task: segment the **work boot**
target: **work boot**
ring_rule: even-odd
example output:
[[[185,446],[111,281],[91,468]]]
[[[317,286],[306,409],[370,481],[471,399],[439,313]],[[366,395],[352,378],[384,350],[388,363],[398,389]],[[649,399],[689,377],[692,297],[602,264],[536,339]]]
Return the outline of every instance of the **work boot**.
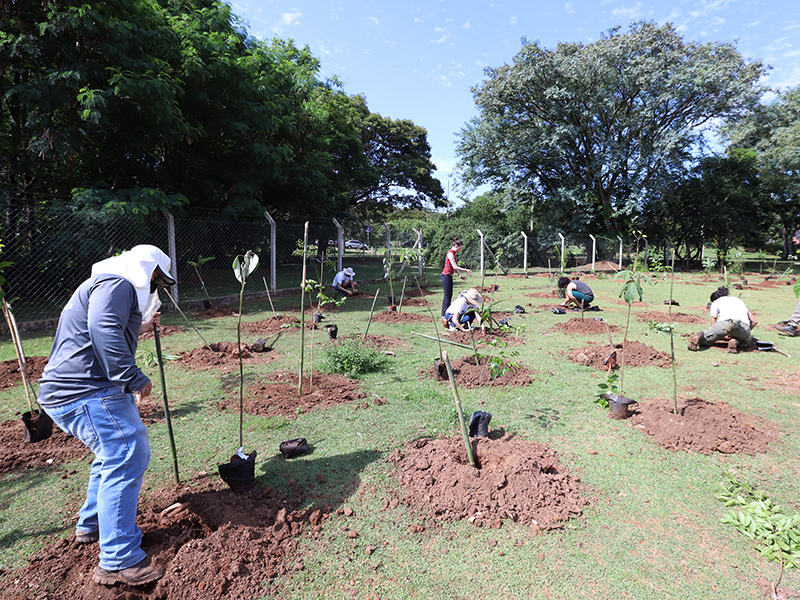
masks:
[[[735,338],[731,338],[728,343],[727,348],[728,353],[735,354],[739,353],[738,352],[738,342]]]
[[[117,571],[107,570],[97,566],[93,574],[93,582],[105,585],[113,585],[119,582],[129,585],[136,586],[144,585],[162,578],[165,573],[150,564],[150,559],[147,557],[131,567]]]
[[[84,533],[76,533],[75,537],[75,541],[80,544],[90,544],[99,540],[99,533],[96,531],[92,532]]]
[[[489,436],[488,428],[492,415],[486,412],[481,412],[481,416],[478,420],[475,437],[483,437],[488,438]]]
[[[701,340],[703,336],[702,332],[694,334],[690,337],[688,347],[689,351],[697,351],[699,347]]]
[[[778,324],[774,325],[774,328],[779,331],[790,337],[794,337],[798,335],[797,328],[788,324]]]
[[[441,318],[441,319],[443,327],[446,329],[450,328],[449,327],[449,323],[448,320],[444,317]]]

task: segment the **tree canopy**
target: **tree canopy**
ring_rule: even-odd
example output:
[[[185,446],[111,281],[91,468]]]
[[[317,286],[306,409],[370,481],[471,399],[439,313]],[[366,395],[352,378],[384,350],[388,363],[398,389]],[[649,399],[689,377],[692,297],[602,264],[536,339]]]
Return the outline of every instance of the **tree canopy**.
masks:
[[[551,50],[525,40],[512,64],[486,70],[486,81],[472,90],[479,113],[461,132],[458,149],[465,180],[472,185],[491,184],[497,189],[509,186],[527,189],[544,201],[553,214],[569,215],[573,232],[597,233],[609,229],[624,230],[646,202],[650,193],[664,186],[672,171],[688,159],[691,149],[702,142],[703,131],[715,120],[736,114],[755,104],[761,92],[758,81],[764,70],[760,61],[746,62],[731,43],[685,43],[671,24],[659,27],[649,22],[633,23],[626,34],[614,28],[593,44],[563,43]]]
[[[279,215],[318,217],[345,212],[367,200],[411,205],[410,197],[441,201],[443,193],[433,171],[425,130],[408,121],[392,121],[370,113],[363,98],[347,96],[336,79],[321,81],[319,60],[287,39],[264,42],[251,38],[228,5],[218,0],[111,0],[26,2],[11,0],[0,5],[0,184],[24,197],[40,194],[68,196],[75,191],[84,203],[104,205],[110,201],[152,210],[182,205],[240,213],[270,210]],[[403,194],[387,192],[393,186],[407,189]]]

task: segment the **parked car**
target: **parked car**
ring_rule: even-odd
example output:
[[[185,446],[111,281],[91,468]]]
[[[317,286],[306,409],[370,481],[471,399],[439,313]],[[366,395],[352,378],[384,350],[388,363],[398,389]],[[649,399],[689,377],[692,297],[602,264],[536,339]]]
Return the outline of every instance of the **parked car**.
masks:
[[[344,244],[345,249],[366,250],[368,249],[367,244],[357,240],[347,240]]]

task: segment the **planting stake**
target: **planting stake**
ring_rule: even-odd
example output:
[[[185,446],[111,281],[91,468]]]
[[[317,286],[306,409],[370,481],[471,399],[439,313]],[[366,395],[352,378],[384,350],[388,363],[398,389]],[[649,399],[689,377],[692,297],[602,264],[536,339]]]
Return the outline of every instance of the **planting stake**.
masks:
[[[437,318],[434,316],[429,302],[427,302],[424,298],[423,292],[416,275],[414,275],[415,282],[420,295],[430,315],[433,320],[436,334],[436,338],[439,343],[439,357],[441,361],[442,355],[443,352],[438,332]]]
[[[269,287],[266,281],[266,277],[263,277],[263,279],[265,286],[266,291],[271,307],[273,314],[274,317],[277,317],[276,311],[275,311],[274,307],[269,290]]]
[[[376,301],[380,291],[380,289],[378,289],[373,300],[369,317],[366,329],[362,339],[366,340],[368,332],[371,322],[373,314]]]
[[[478,468],[473,455],[466,424],[464,418],[461,405],[447,351],[443,351],[443,358],[445,362],[448,375],[455,402],[461,428],[462,434],[465,444],[469,461],[472,466]]]
[[[398,307],[398,312],[402,312],[402,305],[404,297],[404,292],[406,285],[407,281],[407,277],[408,276],[404,277],[403,285],[401,290],[401,294],[400,301]]]
[[[160,337],[158,328],[155,324],[153,329],[161,383],[164,409],[169,441],[173,460],[173,466],[176,484],[180,484],[176,449],[167,394]]]
[[[212,350],[207,342],[200,333],[199,331],[183,312],[175,301],[170,294],[167,288],[162,288],[170,299],[170,300],[186,321],[194,330],[208,349]]]
[[[3,312],[11,335],[13,345],[18,361],[31,416],[32,418],[34,414],[33,403],[31,399],[31,392],[36,398],[36,395],[27,373],[27,365],[16,322],[12,312],[5,298],[2,301]]]
[[[437,337],[435,337],[411,331],[412,334],[427,338],[428,339],[435,340],[440,343],[440,350],[441,348],[441,344],[442,342],[464,348],[469,349],[473,349],[470,346]]]
[[[673,404],[674,414],[678,415],[677,396],[677,379],[674,348],[674,338],[673,327],[670,325],[670,338],[671,354],[673,377]],[[670,300],[668,313],[671,320],[671,313],[673,297],[674,279],[674,273],[675,251],[673,247],[672,251],[671,272]]]
[[[300,304],[301,324],[300,365],[298,385],[298,395],[302,396],[303,384],[304,356],[305,323],[304,306],[307,269],[306,258],[307,254],[309,222],[306,220],[304,231],[303,262],[303,266],[301,286],[301,306]]]

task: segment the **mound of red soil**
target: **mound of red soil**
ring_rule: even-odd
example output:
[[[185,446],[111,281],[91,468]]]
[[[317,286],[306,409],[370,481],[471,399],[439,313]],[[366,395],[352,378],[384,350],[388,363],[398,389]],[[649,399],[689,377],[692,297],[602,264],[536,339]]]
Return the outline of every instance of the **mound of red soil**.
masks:
[[[302,395],[298,395],[298,374],[279,371],[269,375],[270,381],[263,380],[247,385],[244,392],[244,411],[248,414],[262,416],[282,416],[288,419],[296,419],[299,412],[308,412],[315,409],[322,409],[349,402],[358,401],[357,408],[368,408],[370,404],[365,401],[367,394],[361,390],[357,381],[338,374],[327,374],[315,371],[312,377],[304,376]],[[225,401],[216,403],[216,407],[221,410],[239,410],[238,377],[223,381],[223,387],[236,391]],[[375,398],[370,402],[377,406],[384,404],[387,400]]]
[[[499,528],[504,518],[546,530],[558,528],[573,515],[579,515],[589,502],[581,494],[580,481],[559,463],[557,453],[541,443],[521,440],[510,435],[497,438],[474,438],[470,441],[478,469],[469,464],[462,436],[445,439],[420,439],[392,452],[387,460],[396,464],[399,481],[405,493],[402,502],[435,520],[453,520],[468,519],[476,525]]]
[[[485,345],[493,343],[495,339],[510,346],[524,344],[524,338],[515,336],[513,332],[496,329],[492,329],[484,331],[480,329],[473,329],[472,332],[458,330],[445,332],[442,339],[466,345],[471,347],[473,338],[477,345]],[[501,316],[493,313],[494,318]],[[517,323],[516,317],[512,323],[513,324]]]
[[[188,352],[181,353],[179,357],[179,363],[193,369],[203,370],[217,368],[228,371],[239,367],[239,351],[237,343],[219,342],[197,348]],[[252,352],[252,345],[242,344],[242,359],[245,364],[261,364],[271,362],[278,358],[278,353],[273,350],[266,350],[262,352]]]
[[[507,386],[516,387],[530,384],[533,380],[529,370],[523,365],[514,365],[512,361],[503,360],[503,367],[505,372],[494,380],[488,364],[489,356],[481,356],[479,361],[475,356],[470,355],[459,359],[451,363],[454,378],[458,387],[469,389],[486,386]],[[434,367],[432,366],[429,372],[435,377]]]
[[[184,330],[184,328],[180,326],[159,326],[158,329],[160,338],[164,338],[177,333],[182,333]],[[140,335],[140,339],[154,339],[155,336],[153,331],[149,331]]]
[[[708,455],[717,452],[726,454],[739,453],[751,455],[768,451],[769,442],[777,439],[774,426],[757,417],[745,415],[724,402],[713,403],[697,398],[678,400],[679,415],[674,415],[672,401],[660,398],[643,401],[632,413],[631,420],[634,425],[647,435],[652,437],[657,444],[669,450],[682,450],[693,451]]]
[[[210,309],[199,311],[194,313],[194,317],[198,319],[210,319],[235,315],[238,314],[235,308],[228,306],[218,306]]]
[[[419,322],[422,320],[429,320],[429,317],[415,313],[384,310],[384,311],[373,314],[372,319],[375,322],[395,324],[402,323],[412,323]]]
[[[282,331],[291,330],[296,327],[299,328],[300,321],[297,317],[286,315],[287,316],[280,315],[256,322],[242,323],[241,329],[244,332],[259,334],[273,334]]]
[[[425,306],[432,303],[432,302],[423,297],[424,298],[416,297],[409,298],[403,298],[402,307],[410,306],[417,307],[421,306]]]
[[[550,293],[552,292],[534,292],[529,294],[525,294],[525,296],[539,298],[550,298],[548,299],[558,298],[558,293],[556,292]]]
[[[64,433],[55,424],[50,438],[34,443],[24,442],[25,427],[21,420],[8,420],[0,423],[0,474],[29,469],[38,469],[82,458],[90,454],[90,450],[75,438]]]
[[[265,582],[288,572],[293,567],[286,559],[296,553],[297,542],[293,538],[308,529],[313,537],[318,534],[327,515],[317,508],[304,512],[296,510],[298,500],[278,497],[273,491],[257,488],[242,494],[234,494],[219,480],[201,474],[201,491],[167,490],[141,506],[137,522],[143,532],[142,546],[157,566],[165,570],[165,576],[160,581],[138,587],[122,585],[104,586],[93,583],[90,577],[98,561],[98,544],[77,544],[72,537],[54,543],[29,558],[29,563],[6,580],[3,598],[45,598],[53,600],[205,600],[250,598],[258,595]]]
[[[569,334],[606,334],[606,325],[600,317],[590,317],[585,314],[583,320],[579,317],[574,317],[563,323],[557,324],[554,329],[561,332]],[[618,327],[614,325],[608,324],[608,327],[612,333],[618,331]]]
[[[708,317],[677,312],[673,311],[671,315],[665,312],[655,311],[638,312],[636,315],[639,320],[646,322],[653,320],[664,323],[671,323],[675,322],[691,324],[698,324],[705,323],[709,321]]]
[[[654,366],[665,368],[671,364],[671,360],[668,355],[640,342],[628,340],[623,349],[623,344],[616,344],[614,349],[617,354],[616,364],[623,364],[627,367]],[[605,360],[612,352],[609,345],[594,344],[589,346],[571,351],[568,358],[574,362],[606,371]]]
[[[518,274],[510,273],[504,277],[511,279],[523,279],[528,277],[524,274]]]
[[[10,388],[22,382],[22,376],[20,370],[19,363],[17,359],[0,362],[0,390]],[[35,356],[31,357],[26,357],[26,369],[30,381],[35,383],[40,378],[44,368],[48,361],[48,357],[42,357]]]

